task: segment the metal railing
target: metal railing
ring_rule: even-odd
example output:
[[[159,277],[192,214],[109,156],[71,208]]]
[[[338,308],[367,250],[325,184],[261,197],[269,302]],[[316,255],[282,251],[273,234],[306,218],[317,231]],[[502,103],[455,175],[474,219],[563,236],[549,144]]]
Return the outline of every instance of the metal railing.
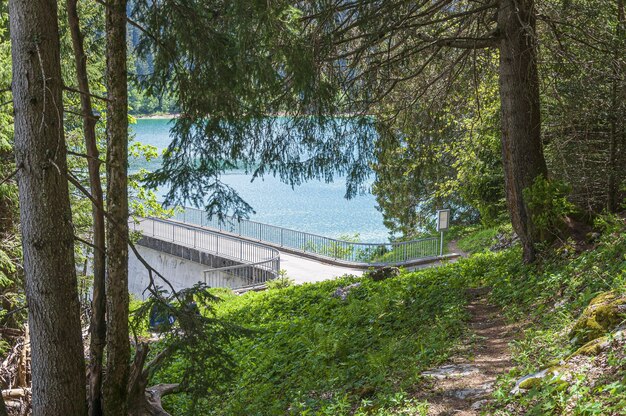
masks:
[[[222,234],[209,230],[161,219],[151,218],[140,218],[138,222],[132,221],[130,225],[132,230],[139,231],[144,235],[196,249],[236,262],[235,265],[205,270],[203,278],[206,285],[213,287],[219,287],[242,288],[260,285],[279,276],[280,266],[280,252],[274,248]]]
[[[440,237],[431,237],[405,242],[375,243],[364,243],[345,241],[243,219],[239,220],[229,217],[225,222],[221,222],[215,217],[210,219],[205,211],[192,208],[186,208],[177,211],[172,219],[182,223],[211,228],[221,232],[269,244],[275,247],[284,248],[324,258],[362,265],[400,265],[422,259],[440,256]]]

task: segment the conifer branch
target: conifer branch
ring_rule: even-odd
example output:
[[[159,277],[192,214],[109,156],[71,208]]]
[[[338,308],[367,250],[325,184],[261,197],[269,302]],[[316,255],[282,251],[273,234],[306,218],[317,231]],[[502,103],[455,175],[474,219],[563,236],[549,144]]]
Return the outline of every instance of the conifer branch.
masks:
[[[64,85],[63,88],[64,90],[76,93],[90,96],[90,97],[98,99],[107,102],[111,102],[111,100],[105,97],[97,95],[92,93],[88,93],[79,89],[71,87]]]

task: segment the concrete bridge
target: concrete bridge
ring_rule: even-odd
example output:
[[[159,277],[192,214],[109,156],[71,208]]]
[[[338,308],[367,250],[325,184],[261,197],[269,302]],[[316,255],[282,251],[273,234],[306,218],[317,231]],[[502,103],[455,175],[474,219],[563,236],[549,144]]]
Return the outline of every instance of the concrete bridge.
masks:
[[[439,238],[427,238],[405,242],[389,243],[359,243],[339,240],[252,221],[229,218],[224,222],[208,218],[206,212],[186,207],[170,219],[145,218],[130,224],[131,230],[141,235],[138,244],[141,254],[153,267],[166,276],[176,289],[188,287],[198,282],[203,282],[212,287],[249,288],[264,285],[267,281],[277,277],[281,269],[297,283],[313,282],[329,279],[346,274],[360,275],[368,269],[386,266],[399,266],[412,269],[436,265],[447,259],[455,259],[457,255],[441,255]],[[138,260],[131,254],[129,268],[129,290],[134,294],[141,297],[149,277]]]

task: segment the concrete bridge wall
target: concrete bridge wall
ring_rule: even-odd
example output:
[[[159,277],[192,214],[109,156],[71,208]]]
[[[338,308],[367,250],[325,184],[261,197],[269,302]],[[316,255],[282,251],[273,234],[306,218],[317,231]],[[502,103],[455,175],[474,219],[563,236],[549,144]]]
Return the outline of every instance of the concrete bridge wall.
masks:
[[[241,263],[209,253],[150,237],[143,237],[136,245],[140,254],[148,263],[168,280],[176,290],[190,287],[199,282],[204,282],[204,270],[212,269],[242,264]],[[148,292],[143,293],[149,283],[149,272],[130,249],[129,251],[129,292],[137,298],[144,299],[149,296]],[[155,275],[154,277],[157,284],[169,291],[167,284],[159,277]]]

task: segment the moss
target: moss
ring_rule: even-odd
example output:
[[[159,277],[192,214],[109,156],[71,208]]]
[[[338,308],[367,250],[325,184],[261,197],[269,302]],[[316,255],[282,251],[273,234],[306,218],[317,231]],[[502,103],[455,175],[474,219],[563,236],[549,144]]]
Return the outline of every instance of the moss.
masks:
[[[540,371],[534,374],[524,377],[520,382],[519,380],[515,390],[524,390],[537,389],[541,387],[545,382],[551,383],[556,382],[560,387],[561,381],[557,376],[563,372],[562,367],[557,365]]]
[[[529,390],[531,389],[540,387],[542,383],[543,377],[532,377],[522,381],[519,385],[519,389]]]
[[[588,356],[594,356],[599,354],[606,347],[608,340],[608,336],[604,336],[590,341],[585,344],[572,354],[570,357],[581,355]]]
[[[552,360],[551,360],[545,365],[540,368],[540,370],[556,371],[558,372],[559,371],[561,367],[560,368],[561,359],[557,358]]]
[[[620,297],[613,291],[608,291],[610,292],[604,292],[600,294],[595,297],[590,301],[589,306],[593,306],[603,304],[610,303],[614,301]]]
[[[580,346],[588,343],[593,340],[601,337],[619,325],[626,316],[626,299],[613,291],[602,293],[594,298],[583,312],[576,322],[570,334],[570,338],[574,345]]]

